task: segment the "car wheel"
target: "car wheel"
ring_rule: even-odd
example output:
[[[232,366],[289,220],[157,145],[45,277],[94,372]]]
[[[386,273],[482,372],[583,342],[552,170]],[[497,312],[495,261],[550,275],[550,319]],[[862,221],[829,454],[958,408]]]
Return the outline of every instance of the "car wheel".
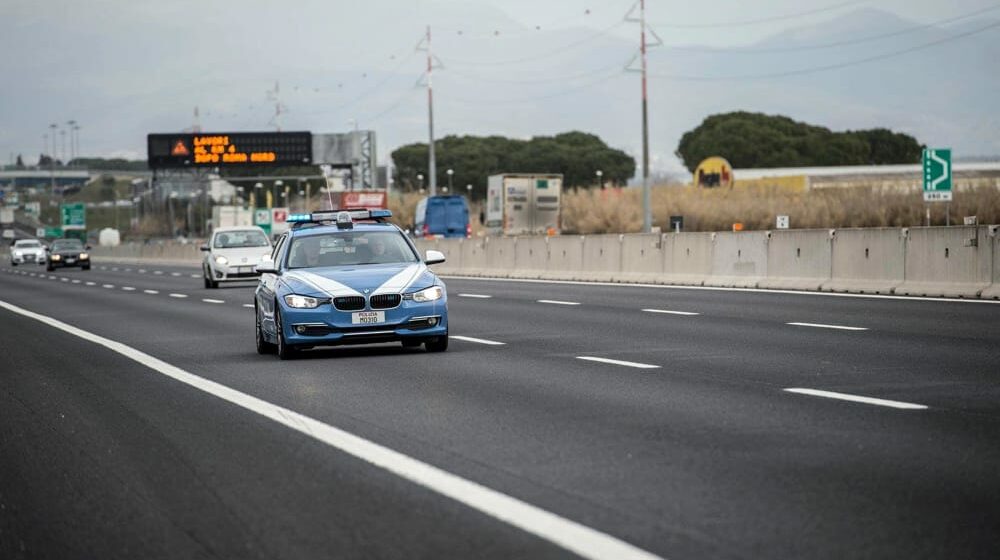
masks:
[[[297,355],[297,350],[286,342],[283,331],[283,326],[281,320],[281,315],[277,303],[275,303],[275,310],[274,314],[275,318],[275,324],[277,345],[277,352],[279,359],[284,360],[294,359]]]
[[[91,267],[90,265],[84,265],[86,266],[81,266],[82,270],[87,271],[89,271]]]
[[[54,271],[54,267],[50,265],[47,265],[46,268],[46,270],[50,272],[53,271]]]
[[[257,353],[263,355],[273,353],[275,350],[275,345],[267,341],[262,327],[260,313],[259,309],[255,307],[255,336]]]
[[[438,337],[435,341],[427,341],[425,344],[426,350],[429,352],[443,352],[447,350],[449,338],[447,332],[442,336]]]
[[[211,269],[210,267],[205,270],[203,278],[204,280],[204,287],[207,289],[218,289],[218,283],[211,279]]]

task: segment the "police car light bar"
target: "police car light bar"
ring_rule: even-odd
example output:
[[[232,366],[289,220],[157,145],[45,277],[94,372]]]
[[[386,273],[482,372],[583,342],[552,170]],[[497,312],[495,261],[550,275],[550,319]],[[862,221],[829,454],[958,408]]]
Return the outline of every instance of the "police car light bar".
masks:
[[[346,211],[350,216],[352,220],[373,220],[380,221],[392,217],[391,211],[386,209],[346,209],[342,210],[337,210],[314,212],[310,214],[290,214],[286,222],[303,224],[305,223],[336,222],[338,215]]]

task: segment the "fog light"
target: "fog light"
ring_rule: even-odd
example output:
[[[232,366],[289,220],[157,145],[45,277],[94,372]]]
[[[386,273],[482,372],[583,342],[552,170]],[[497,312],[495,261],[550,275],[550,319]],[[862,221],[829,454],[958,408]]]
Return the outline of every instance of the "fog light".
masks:
[[[433,317],[428,319],[428,324],[431,326],[435,326],[437,323],[437,318],[433,318]]]
[[[302,325],[300,325],[295,327],[296,332],[299,334],[304,334],[306,331],[306,327]]]

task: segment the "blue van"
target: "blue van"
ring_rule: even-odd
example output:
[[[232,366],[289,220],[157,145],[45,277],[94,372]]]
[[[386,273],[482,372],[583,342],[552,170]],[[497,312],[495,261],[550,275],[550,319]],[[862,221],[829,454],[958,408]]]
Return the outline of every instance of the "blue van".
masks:
[[[417,205],[415,214],[414,235],[418,237],[435,237],[458,238],[471,236],[471,225],[469,219],[469,207],[465,197],[457,195],[427,197],[420,200]]]

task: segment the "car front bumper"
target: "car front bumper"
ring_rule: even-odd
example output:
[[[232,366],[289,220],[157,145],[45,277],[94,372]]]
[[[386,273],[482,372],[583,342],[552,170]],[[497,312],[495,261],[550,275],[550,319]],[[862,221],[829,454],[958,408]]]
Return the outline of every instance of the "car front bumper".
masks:
[[[53,268],[84,267],[90,267],[90,259],[72,259],[72,260],[63,258],[58,260],[50,260],[49,265]]]
[[[446,298],[433,302],[418,303],[404,299],[398,307],[382,310],[372,310],[366,307],[363,311],[384,311],[385,322],[373,324],[352,324],[353,311],[339,311],[330,304],[324,304],[315,309],[294,309],[281,302],[282,325],[286,341],[291,345],[322,346],[377,343],[410,340],[436,339],[448,333],[448,315]]]
[[[209,266],[209,271],[214,281],[219,282],[242,281],[250,281],[260,279],[260,273],[256,272],[256,265],[225,265],[213,264]]]
[[[45,264],[45,258],[43,255],[27,254],[23,254],[19,255],[11,254],[11,262],[18,264]]]

